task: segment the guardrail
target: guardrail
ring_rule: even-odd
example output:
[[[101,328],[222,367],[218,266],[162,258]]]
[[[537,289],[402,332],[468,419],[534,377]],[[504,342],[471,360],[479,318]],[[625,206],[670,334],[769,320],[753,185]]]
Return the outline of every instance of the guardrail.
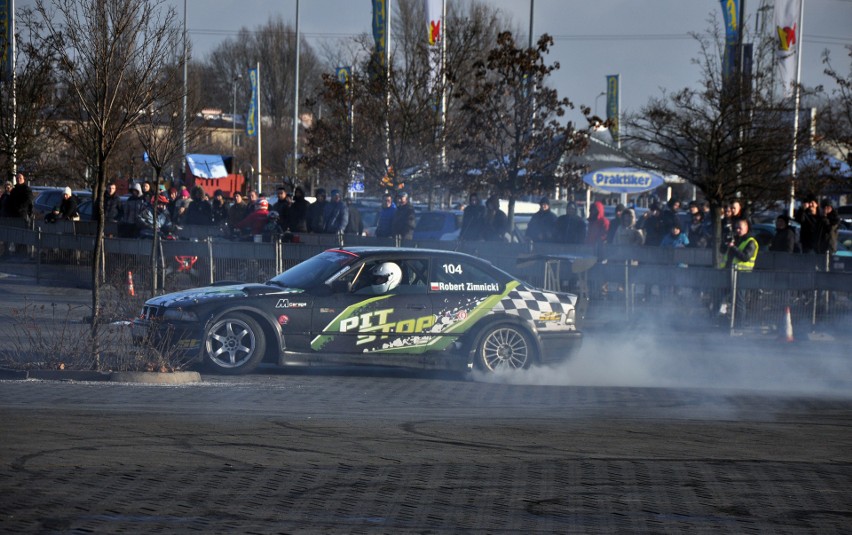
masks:
[[[297,243],[264,243],[229,241],[220,236],[216,227],[185,227],[182,234],[196,239],[162,240],[158,265],[153,264],[153,241],[141,239],[104,238],[104,284],[125,287],[128,270],[133,272],[136,290],[174,291],[221,280],[262,281],[326,249],[346,245],[401,246],[461,251],[487,260],[494,265],[537,286],[574,292],[589,299],[597,321],[633,322],[652,317],[688,326],[697,322],[713,322],[729,328],[777,329],[788,306],[796,323],[847,331],[852,309],[852,262],[845,257],[760,252],[754,273],[737,273],[713,268],[713,255],[710,249],[662,249],[655,247],[606,246],[601,248],[544,243],[528,244],[488,242],[394,240],[348,235],[299,234]],[[80,223],[62,222],[51,224],[41,222],[29,228],[18,220],[0,220],[0,242],[17,244],[15,255],[34,261],[36,280],[57,280],[76,287],[91,287],[94,237],[83,234]],[[588,271],[576,272],[568,258],[592,258],[595,264]],[[731,311],[725,316],[717,315],[722,303],[729,302]]]

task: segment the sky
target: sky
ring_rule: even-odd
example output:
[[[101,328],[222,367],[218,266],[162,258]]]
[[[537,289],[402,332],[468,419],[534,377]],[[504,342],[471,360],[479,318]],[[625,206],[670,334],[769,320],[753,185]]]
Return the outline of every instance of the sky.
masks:
[[[598,97],[605,89],[605,75],[621,74],[622,110],[638,111],[651,97],[660,96],[662,88],[672,91],[694,86],[700,78],[699,69],[691,63],[700,51],[690,32],[704,33],[711,25],[709,18],[715,14],[721,28],[721,9],[719,0],[533,0],[533,35],[548,33],[556,38],[548,62],[558,61],[561,67],[550,81],[561,96],[567,96],[572,102],[589,106],[601,116],[605,115],[605,97]],[[270,16],[281,16],[285,22],[295,22],[296,0],[187,0],[187,28],[197,56],[203,56],[224,39],[232,38],[240,27],[251,29],[263,24]],[[852,0],[804,0],[802,83],[809,86],[829,83],[821,59],[822,50],[831,50],[834,65],[844,73],[849,73],[849,56],[843,45],[852,45]],[[313,47],[319,48],[324,44],[334,46],[338,40],[371,31],[371,0],[300,0],[300,31]],[[530,0],[485,0],[488,4],[500,9],[510,17],[515,28],[521,28],[526,36],[530,23]],[[755,27],[755,13],[760,4],[760,0],[744,0],[746,9],[746,22],[751,30]],[[183,0],[168,0],[183,17]]]
[[[719,0],[533,0],[533,35],[548,33],[556,38],[547,62],[559,62],[561,68],[551,77],[551,85],[577,105],[586,105],[599,115],[605,115],[605,97],[599,96],[605,89],[605,75],[620,74],[622,111],[637,111],[652,97],[660,96],[663,88],[672,91],[695,86],[700,79],[700,71],[692,62],[699,54],[698,44],[688,33],[703,33],[711,26],[710,17],[714,14],[721,28],[721,9]],[[270,16],[279,16],[286,22],[295,23],[296,0],[186,0],[186,25],[197,59],[202,58],[224,39],[233,39],[240,28],[254,29],[264,24]],[[850,72],[849,56],[843,45],[852,45],[852,0],[804,0],[805,8],[802,29],[802,81],[806,86],[829,85],[821,59],[822,50],[831,50],[834,65],[844,74]],[[312,47],[333,46],[358,34],[371,32],[372,1],[368,0],[300,0],[300,31]],[[526,34],[529,28],[531,0],[483,0],[502,11]],[[745,0],[746,22],[753,31],[760,0]],[[183,18],[184,0],[166,0]],[[16,7],[31,6],[35,0],[16,0]]]

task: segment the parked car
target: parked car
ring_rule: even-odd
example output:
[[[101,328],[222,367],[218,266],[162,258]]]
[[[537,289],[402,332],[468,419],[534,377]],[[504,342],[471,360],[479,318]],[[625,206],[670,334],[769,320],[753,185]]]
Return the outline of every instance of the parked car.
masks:
[[[419,215],[412,239],[419,240],[447,240],[458,239],[462,221],[463,212],[459,210],[453,210],[449,211],[426,211]]]
[[[538,290],[478,258],[457,252],[412,248],[358,247],[326,250],[261,284],[225,282],[148,299],[132,327],[133,337],[181,354],[188,361],[203,361],[214,371],[227,374],[248,374],[263,361],[285,364],[344,363],[493,371],[521,369],[568,358],[579,346],[583,338],[575,323],[576,295]]]
[[[43,219],[45,215],[51,212],[60,205],[63,199],[64,188],[47,188],[42,190],[36,197],[34,201],[33,208],[34,214],[37,219]],[[90,191],[82,190],[76,190],[72,193],[77,199],[79,205],[87,199],[91,199],[92,195]]]

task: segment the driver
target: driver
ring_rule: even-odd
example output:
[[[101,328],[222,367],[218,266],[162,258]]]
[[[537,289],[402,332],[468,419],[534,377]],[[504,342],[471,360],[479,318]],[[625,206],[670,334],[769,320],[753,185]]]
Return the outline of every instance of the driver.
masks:
[[[382,294],[392,290],[398,286],[402,278],[402,272],[399,266],[393,262],[384,262],[374,267],[370,273],[371,289],[375,295]]]

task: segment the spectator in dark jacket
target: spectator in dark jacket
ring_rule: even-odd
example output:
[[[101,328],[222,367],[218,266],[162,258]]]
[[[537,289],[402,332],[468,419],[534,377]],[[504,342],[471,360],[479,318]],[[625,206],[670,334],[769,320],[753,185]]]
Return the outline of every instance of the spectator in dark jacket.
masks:
[[[348,222],[345,231],[346,234],[363,235],[364,227],[359,209],[354,205],[351,198],[347,197],[345,201],[348,212]]]
[[[65,187],[62,200],[58,206],[54,207],[52,211],[45,216],[45,221],[52,223],[63,220],[68,221],[79,221],[80,217],[78,211],[78,203],[70,187]]]
[[[322,233],[325,229],[325,223],[324,219],[325,211],[325,207],[327,202],[325,189],[320,188],[315,191],[316,201],[308,206],[306,217],[307,231],[314,233]]]
[[[330,234],[339,234],[343,233],[347,226],[348,222],[348,209],[346,205],[342,200],[340,190],[334,189],[331,192],[331,200],[326,202],[323,217],[324,227],[323,232]]]
[[[412,239],[416,221],[416,217],[415,212],[409,201],[408,193],[400,192],[397,196],[397,208],[392,221],[392,235],[401,237],[403,239]]]
[[[32,191],[26,182],[25,176],[21,173],[16,174],[16,184],[12,189],[8,202],[9,210],[13,217],[17,217],[28,221],[32,218],[33,210],[33,195]]]
[[[237,191],[232,194],[233,199],[234,201],[228,211],[228,227],[232,229],[236,228],[236,225],[242,221],[249,214],[249,208],[241,193]]]
[[[479,196],[475,191],[469,194],[469,200],[468,205],[464,208],[463,213],[460,235],[460,239],[470,241],[474,241],[484,239],[486,210],[481,203]]]
[[[214,193],[214,197],[212,203],[211,202],[213,223],[219,225],[226,223],[228,216],[228,208],[224,196],[224,192],[218,188]]]
[[[818,252],[821,229],[821,216],[819,208],[819,204],[815,196],[809,195],[802,204],[802,206],[795,214],[795,219],[800,225],[800,236],[799,236],[801,247],[803,253],[811,253]]]
[[[531,217],[526,230],[526,237],[533,242],[550,242],[554,241],[557,217],[550,209],[549,199],[546,197],[542,197],[539,203],[540,209]]]
[[[491,195],[486,202],[486,210],[484,224],[483,239],[490,241],[507,241],[509,229],[508,216],[499,208],[499,197],[496,195]]]
[[[383,203],[377,220],[377,224],[375,232],[375,236],[381,238],[391,237],[393,234],[393,220],[397,208],[394,202],[391,194],[387,193],[383,197]]]
[[[121,211],[121,201],[119,196],[117,193],[117,185],[113,182],[109,182],[107,186],[104,199],[104,219],[106,223],[115,222],[120,219]]]
[[[309,206],[309,202],[305,199],[304,190],[300,187],[295,187],[293,195],[293,202],[290,207],[288,217],[288,227],[291,232],[307,232],[307,213]]]
[[[194,186],[191,191],[191,195],[192,201],[187,208],[183,221],[185,225],[213,225],[213,212],[211,203],[204,199],[204,190],[199,186]]]
[[[797,238],[795,230],[790,225],[790,218],[785,214],[781,214],[776,219],[775,224],[776,232],[771,241],[769,248],[770,251],[792,253],[796,251],[797,245]]]
[[[821,211],[820,230],[819,240],[817,246],[817,253],[822,254],[829,253],[834,254],[837,250],[837,245],[840,222],[840,218],[834,210],[830,199],[826,198],[821,201],[820,207]]]
[[[587,222],[583,219],[579,213],[578,207],[573,202],[566,205],[566,213],[558,217],[556,221],[556,230],[554,236],[554,241],[567,244],[581,244],[585,243],[586,236]]]

